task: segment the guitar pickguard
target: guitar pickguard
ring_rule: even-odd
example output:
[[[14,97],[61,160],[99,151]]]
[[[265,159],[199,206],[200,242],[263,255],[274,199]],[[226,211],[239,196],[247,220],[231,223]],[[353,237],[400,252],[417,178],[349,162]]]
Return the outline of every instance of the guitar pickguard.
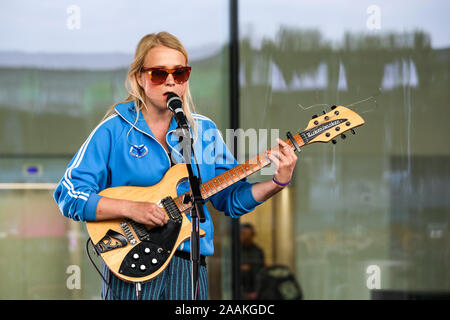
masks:
[[[148,238],[144,240],[134,247],[124,258],[119,269],[119,273],[131,277],[145,277],[157,271],[167,260],[170,256],[171,250],[175,250],[175,245],[181,228],[181,224],[171,220],[169,220],[167,224],[162,227],[155,227],[148,231]]]
[[[118,248],[123,247],[127,245],[127,239],[121,234],[115,231],[110,229],[102,239],[94,246],[97,251],[97,252],[102,253]]]

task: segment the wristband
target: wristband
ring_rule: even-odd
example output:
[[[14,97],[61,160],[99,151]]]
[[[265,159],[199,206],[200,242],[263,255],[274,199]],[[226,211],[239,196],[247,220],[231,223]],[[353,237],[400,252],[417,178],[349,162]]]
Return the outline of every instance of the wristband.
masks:
[[[272,178],[272,181],[278,185],[282,186],[286,186],[290,184],[291,182],[291,180],[290,180],[286,183],[281,183],[275,180],[275,178]]]

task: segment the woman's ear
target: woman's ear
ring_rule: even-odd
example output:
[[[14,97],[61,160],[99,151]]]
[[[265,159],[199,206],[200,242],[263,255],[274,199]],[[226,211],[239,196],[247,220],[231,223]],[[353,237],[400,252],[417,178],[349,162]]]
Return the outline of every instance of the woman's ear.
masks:
[[[145,87],[144,86],[142,82],[142,76],[141,78],[142,73],[138,72],[140,73],[135,73],[135,78],[138,83],[141,87]]]

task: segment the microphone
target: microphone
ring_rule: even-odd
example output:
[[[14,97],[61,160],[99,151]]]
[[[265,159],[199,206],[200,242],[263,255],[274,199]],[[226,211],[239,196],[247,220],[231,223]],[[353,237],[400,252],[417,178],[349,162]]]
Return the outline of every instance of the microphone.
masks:
[[[175,118],[178,124],[178,126],[184,129],[188,129],[189,128],[186,116],[182,107],[182,101],[180,97],[177,94],[173,93],[169,93],[167,96],[167,108],[174,113]]]

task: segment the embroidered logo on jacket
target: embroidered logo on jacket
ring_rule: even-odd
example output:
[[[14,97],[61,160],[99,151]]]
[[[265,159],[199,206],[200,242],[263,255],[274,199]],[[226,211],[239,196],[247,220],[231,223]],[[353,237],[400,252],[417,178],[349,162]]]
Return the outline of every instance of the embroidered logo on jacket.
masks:
[[[136,146],[138,145],[134,145],[130,147],[130,149],[129,154],[134,157],[139,158],[141,158],[148,154],[148,148],[144,145]]]

